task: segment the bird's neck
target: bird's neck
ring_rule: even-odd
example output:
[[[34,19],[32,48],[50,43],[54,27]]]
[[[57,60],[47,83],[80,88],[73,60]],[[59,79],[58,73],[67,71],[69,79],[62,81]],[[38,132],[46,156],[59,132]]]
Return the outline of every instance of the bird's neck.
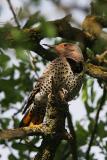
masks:
[[[77,62],[72,59],[68,58],[66,58],[68,63],[69,63],[70,66],[74,74],[75,73],[81,73],[83,70],[83,66],[82,62]]]

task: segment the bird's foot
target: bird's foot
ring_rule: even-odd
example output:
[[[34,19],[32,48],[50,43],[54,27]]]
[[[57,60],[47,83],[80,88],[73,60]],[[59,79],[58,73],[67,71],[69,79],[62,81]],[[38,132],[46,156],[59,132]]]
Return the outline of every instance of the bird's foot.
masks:
[[[40,129],[44,126],[43,125],[42,123],[38,124],[36,124],[36,125],[31,122],[29,126],[31,129]]]

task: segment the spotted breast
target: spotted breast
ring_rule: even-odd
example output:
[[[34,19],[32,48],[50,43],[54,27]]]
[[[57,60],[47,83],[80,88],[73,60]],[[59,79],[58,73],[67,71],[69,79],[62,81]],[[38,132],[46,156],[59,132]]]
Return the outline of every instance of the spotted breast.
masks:
[[[36,85],[32,91],[29,97],[23,113],[24,113],[24,116],[20,124],[20,126],[27,126],[31,124],[31,123],[35,124],[39,124],[43,121],[47,104],[48,96],[49,93],[51,93],[53,83],[52,82],[53,79],[55,86],[56,84],[56,88],[59,87],[59,89],[63,89],[66,93],[65,99],[67,102],[71,100],[78,94],[80,89],[82,85],[83,80],[84,70],[83,64],[84,60],[82,53],[80,49],[77,45],[70,43],[62,43],[54,46],[53,45],[54,50],[55,50],[59,57],[54,60],[50,63],[48,65],[45,70],[43,74],[39,79]]]

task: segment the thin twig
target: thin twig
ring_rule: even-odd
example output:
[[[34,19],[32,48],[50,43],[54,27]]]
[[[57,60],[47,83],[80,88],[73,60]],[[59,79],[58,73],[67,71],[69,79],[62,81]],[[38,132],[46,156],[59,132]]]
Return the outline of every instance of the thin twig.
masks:
[[[20,28],[20,25],[15,12],[12,5],[10,0],[7,0],[7,2],[13,15],[13,16],[18,28]]]
[[[35,61],[36,63],[35,59],[36,61],[35,57],[31,54],[31,51],[27,50],[26,49],[26,53],[28,57],[28,59],[33,71],[35,71]]]
[[[95,119],[95,122],[93,130],[91,136],[88,147],[86,154],[86,160],[89,160],[89,155],[94,139],[96,134],[98,123],[100,111],[101,111],[105,103],[106,93],[106,91],[104,87],[102,98],[101,96],[101,100],[99,104],[97,105],[99,105],[98,108]]]
[[[107,50],[105,51],[101,54],[100,55],[96,55],[95,59],[96,57],[96,60],[100,63],[102,63],[105,64],[103,63],[107,64]]]
[[[70,112],[68,112],[67,115],[68,127],[70,131],[70,133],[72,136],[73,137],[71,143],[70,142],[71,148],[72,158],[73,160],[77,160],[78,159],[77,155],[78,157],[77,152],[77,143],[75,130],[72,122],[72,118]]]
[[[23,110],[23,108],[21,108],[17,110],[18,111],[14,113],[12,117],[13,117],[13,118]],[[16,109],[16,108],[15,107],[15,109]]]

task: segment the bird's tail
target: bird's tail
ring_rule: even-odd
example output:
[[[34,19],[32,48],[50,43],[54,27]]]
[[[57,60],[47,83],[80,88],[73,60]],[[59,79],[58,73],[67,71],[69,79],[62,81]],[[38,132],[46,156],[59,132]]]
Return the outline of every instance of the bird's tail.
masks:
[[[23,117],[19,125],[19,127],[22,127],[29,126],[30,123],[32,118],[32,113],[29,111],[27,111]]]
[[[45,112],[44,107],[42,110],[42,107],[39,107],[33,110],[28,110],[23,117],[19,125],[19,127],[23,127],[28,126],[31,124],[35,125],[38,124],[42,123],[43,121],[44,115],[45,117]]]

